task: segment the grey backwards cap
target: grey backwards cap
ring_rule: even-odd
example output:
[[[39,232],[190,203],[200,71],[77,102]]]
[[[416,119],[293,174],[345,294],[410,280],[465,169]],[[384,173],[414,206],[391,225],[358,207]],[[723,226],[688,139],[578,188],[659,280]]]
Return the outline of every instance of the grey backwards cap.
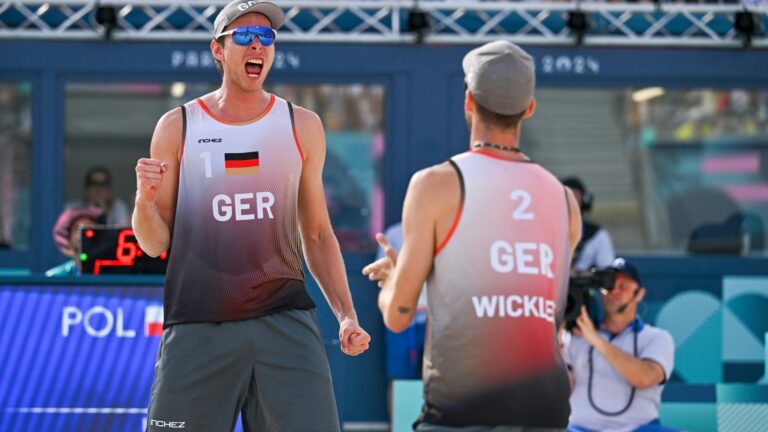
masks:
[[[218,39],[227,26],[239,17],[249,13],[258,13],[265,16],[269,19],[273,29],[277,29],[281,27],[285,20],[285,15],[282,9],[278,6],[272,3],[264,1],[248,0],[234,0],[226,5],[219,13],[214,22],[214,39]]]
[[[532,57],[517,45],[507,41],[500,40],[486,44],[469,52],[464,58],[462,63],[467,87],[478,104],[492,112],[504,115],[512,115],[524,112],[533,97],[535,82],[535,67]]]

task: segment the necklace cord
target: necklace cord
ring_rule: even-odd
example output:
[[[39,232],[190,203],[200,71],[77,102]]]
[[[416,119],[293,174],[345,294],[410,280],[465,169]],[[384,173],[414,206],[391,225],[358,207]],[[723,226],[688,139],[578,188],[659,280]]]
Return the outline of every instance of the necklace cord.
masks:
[[[501,150],[514,152],[517,153],[522,153],[522,151],[517,147],[508,146],[504,146],[493,143],[485,142],[481,141],[477,141],[473,144],[473,148],[489,147]]]

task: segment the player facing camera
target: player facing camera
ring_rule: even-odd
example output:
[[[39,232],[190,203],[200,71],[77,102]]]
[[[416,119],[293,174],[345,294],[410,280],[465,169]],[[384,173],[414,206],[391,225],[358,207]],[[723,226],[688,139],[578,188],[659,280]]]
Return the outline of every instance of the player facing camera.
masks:
[[[609,292],[614,288],[617,270],[610,268],[603,270],[592,270],[589,274],[571,277],[569,281],[569,286],[565,313],[564,317],[566,330],[570,331],[576,324],[576,320],[580,313],[582,306],[586,306],[587,312],[595,327],[599,327],[604,318],[605,313],[602,298],[603,294]]]

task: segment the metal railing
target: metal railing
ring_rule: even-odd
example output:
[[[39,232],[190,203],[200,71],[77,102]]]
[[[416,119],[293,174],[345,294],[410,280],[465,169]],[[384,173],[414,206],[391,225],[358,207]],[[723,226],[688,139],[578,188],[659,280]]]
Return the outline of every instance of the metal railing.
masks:
[[[740,47],[745,39],[734,25],[738,12],[750,11],[756,28],[750,44],[755,47],[768,47],[768,5],[750,5],[658,3],[629,4],[623,3],[453,1],[331,0],[276,0],[286,12],[287,19],[279,34],[280,40],[309,42],[430,43],[477,43],[502,38],[525,44],[567,45],[575,43],[577,33],[581,33],[581,43],[588,45]],[[13,1],[1,0],[0,5],[0,38],[100,39],[106,36],[119,40],[205,40],[211,37],[213,20],[226,1],[176,0],[21,0]],[[580,32],[568,20],[583,18],[588,26]]]

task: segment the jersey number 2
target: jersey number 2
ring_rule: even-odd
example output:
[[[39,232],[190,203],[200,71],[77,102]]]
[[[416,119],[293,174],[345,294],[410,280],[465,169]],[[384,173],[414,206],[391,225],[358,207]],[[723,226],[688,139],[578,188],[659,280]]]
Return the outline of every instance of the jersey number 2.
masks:
[[[534,214],[527,210],[531,203],[531,195],[527,191],[523,190],[516,190],[511,193],[511,197],[512,201],[521,201],[513,213],[513,218],[517,220],[534,220]]]

